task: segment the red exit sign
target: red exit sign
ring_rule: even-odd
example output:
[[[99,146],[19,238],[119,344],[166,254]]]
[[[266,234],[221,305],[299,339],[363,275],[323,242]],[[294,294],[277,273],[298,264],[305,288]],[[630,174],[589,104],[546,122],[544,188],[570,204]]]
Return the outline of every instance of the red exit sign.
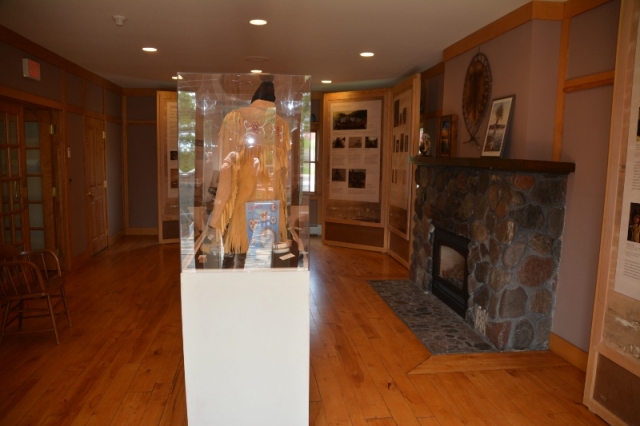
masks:
[[[40,64],[37,62],[27,58],[23,58],[22,62],[23,68],[23,75],[24,77],[39,81],[41,80],[40,68]]]

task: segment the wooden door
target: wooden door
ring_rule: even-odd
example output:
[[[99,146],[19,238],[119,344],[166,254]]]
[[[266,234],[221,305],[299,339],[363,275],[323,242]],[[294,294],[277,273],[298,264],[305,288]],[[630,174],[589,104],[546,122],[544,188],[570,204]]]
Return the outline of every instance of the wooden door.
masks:
[[[30,244],[30,249],[48,249],[57,251],[58,247],[57,242],[56,222],[54,204],[57,194],[55,182],[52,131],[52,111],[29,108],[25,108],[24,115],[24,123],[27,194],[27,205],[29,217],[28,228]]]
[[[27,210],[25,206],[25,196],[26,188],[24,176],[24,154],[23,111],[20,105],[6,102],[0,100],[0,221],[2,228],[0,235],[0,243],[12,244],[21,250],[29,247],[29,233],[24,231],[29,219]]]
[[[107,247],[107,235],[106,186],[105,137],[103,123],[99,120],[87,117],[85,119],[85,179],[87,191],[86,198],[88,226],[88,233],[90,240],[91,256]]]

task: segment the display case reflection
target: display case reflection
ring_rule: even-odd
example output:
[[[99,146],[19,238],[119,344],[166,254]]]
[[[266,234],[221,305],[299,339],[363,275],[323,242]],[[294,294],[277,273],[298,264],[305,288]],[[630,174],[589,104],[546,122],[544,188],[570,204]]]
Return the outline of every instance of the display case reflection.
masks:
[[[308,268],[308,204],[303,196],[302,173],[305,163],[301,147],[309,136],[310,78],[303,76],[181,73],[178,88],[180,219],[183,271],[205,269],[239,269]]]

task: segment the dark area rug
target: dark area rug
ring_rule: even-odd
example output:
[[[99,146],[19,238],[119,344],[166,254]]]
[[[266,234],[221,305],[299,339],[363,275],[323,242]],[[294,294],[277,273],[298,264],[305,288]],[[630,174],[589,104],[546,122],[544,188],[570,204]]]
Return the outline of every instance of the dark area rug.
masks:
[[[425,293],[409,280],[389,280],[387,281],[367,281],[370,285],[434,355],[442,354],[499,352],[486,337],[477,332],[452,310],[439,299],[431,294]]]

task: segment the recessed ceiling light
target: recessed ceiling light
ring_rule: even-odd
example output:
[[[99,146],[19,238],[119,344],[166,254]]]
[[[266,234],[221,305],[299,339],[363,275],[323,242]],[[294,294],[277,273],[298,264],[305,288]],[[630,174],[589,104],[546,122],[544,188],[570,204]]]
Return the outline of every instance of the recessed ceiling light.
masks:
[[[254,19],[250,21],[250,24],[260,26],[268,24],[266,20],[258,19]]]
[[[374,53],[370,52],[364,52],[360,53],[360,56],[365,57],[373,57],[374,55]]]
[[[258,69],[254,70],[251,70],[251,73],[262,73],[262,70],[257,70]]]
[[[177,80],[181,80],[184,78],[180,75],[175,75],[177,76],[172,76],[172,79]]]
[[[156,52],[157,50],[157,48],[151,47],[143,47],[142,50],[146,52]]]
[[[321,83],[327,84],[332,83],[332,80],[321,80]]]

